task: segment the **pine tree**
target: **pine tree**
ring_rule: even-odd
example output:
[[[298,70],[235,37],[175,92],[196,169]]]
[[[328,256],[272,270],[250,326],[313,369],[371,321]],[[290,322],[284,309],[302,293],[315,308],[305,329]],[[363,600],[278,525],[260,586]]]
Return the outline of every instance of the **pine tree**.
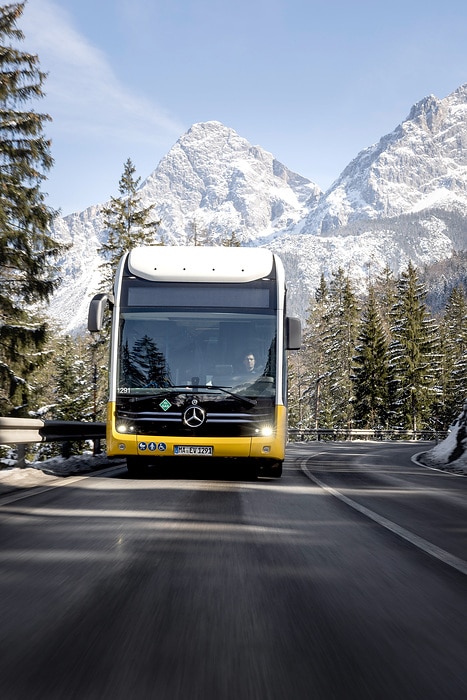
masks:
[[[391,338],[391,312],[397,297],[397,281],[391,269],[386,265],[379,275],[377,275],[373,285],[375,295],[375,299],[379,310],[379,314],[382,322],[387,341],[390,342]]]
[[[135,177],[136,169],[129,157],[124,165],[124,170],[119,182],[120,197],[111,197],[111,204],[107,207],[103,208],[104,224],[107,230],[107,241],[101,245],[99,251],[105,260],[101,266],[104,272],[103,277],[104,286],[111,290],[118,263],[124,253],[137,246],[157,244],[155,238],[160,221],[151,220],[151,214],[155,204],[145,207],[141,206],[138,190],[141,179]]]
[[[447,429],[452,421],[461,411],[467,396],[467,300],[463,287],[459,286],[452,290],[447,301],[440,327],[440,333],[442,352],[442,369],[440,379],[440,398],[437,408],[437,417],[440,428]]]
[[[353,404],[352,360],[354,355],[358,328],[359,311],[357,299],[353,289],[351,281],[340,267],[332,276],[329,286],[329,302],[327,314],[324,318],[326,329],[323,339],[328,375],[328,389],[332,397],[333,409],[333,424],[337,427],[350,427],[353,419]]]
[[[160,222],[150,218],[155,205],[142,207],[138,190],[141,178],[135,176],[136,169],[129,157],[124,165],[124,169],[119,182],[119,197],[111,197],[110,205],[102,210],[107,234],[107,238],[98,251],[105,260],[101,265],[103,272],[101,284],[108,292],[112,290],[118,264],[123,255],[131,249],[137,246],[152,245],[164,245],[163,241],[156,241],[156,235]],[[110,336],[110,315],[107,313],[101,333],[90,341],[89,351],[92,356],[92,361],[95,385],[97,387],[98,401],[97,419],[103,419],[104,414],[105,390],[107,383],[108,369],[107,365],[108,347]]]
[[[320,284],[311,300],[304,329],[301,349],[290,358],[291,368],[289,391],[291,402],[290,409],[295,420],[295,424],[301,427],[327,427],[333,424],[328,422],[329,412],[329,394],[326,390],[325,380],[329,377],[329,368],[327,363],[323,341],[327,327],[328,301],[328,287],[323,274],[320,280]]]
[[[317,304],[325,303],[328,298],[329,292],[328,284],[325,279],[324,274],[321,274],[320,278],[320,282],[315,292],[315,299]]]
[[[145,386],[163,387],[169,385],[169,376],[165,357],[151,337],[145,335],[134,343],[133,349],[129,354],[130,365],[136,385]]]
[[[200,246],[207,246],[211,244],[211,236],[208,230],[204,227],[200,227],[199,223],[194,218],[189,224],[189,228],[190,230],[187,236],[187,245],[199,247]]]
[[[62,249],[47,231],[56,212],[46,206],[41,186],[53,162],[50,151],[50,141],[43,136],[44,123],[51,119],[48,115],[35,112],[30,105],[30,101],[42,97],[45,74],[40,70],[38,56],[20,51],[16,46],[25,37],[16,25],[24,10],[24,2],[0,6],[0,414],[25,414],[31,391],[28,378],[41,360],[41,350],[45,344],[47,325],[32,312],[33,306],[47,301],[59,282],[53,263]]]
[[[392,311],[393,325],[391,330],[393,339],[390,347],[391,363],[394,375],[396,401],[394,407],[395,414],[402,425],[415,431],[429,425],[432,406],[436,399],[436,384],[439,374],[440,356],[437,329],[434,321],[429,315],[425,303],[426,291],[419,281],[416,269],[410,262],[407,270],[401,274],[398,283],[397,298]]]
[[[87,336],[75,336],[61,335],[59,329],[55,329],[55,333],[50,333],[44,354],[47,354],[47,362],[34,373],[31,378],[37,407],[31,411],[31,415],[48,419],[81,420],[85,421],[94,420],[95,406],[95,392],[92,357],[90,353]]]
[[[288,420],[289,428],[299,428],[303,427],[301,409],[300,396],[300,376],[301,372],[300,361],[300,351],[293,353],[287,353],[287,360],[288,384]]]
[[[360,427],[367,428],[372,428],[378,425],[385,426],[387,422],[388,382],[389,369],[388,364],[388,346],[381,317],[377,305],[374,287],[370,286],[367,302],[362,315],[360,330],[357,341],[356,353],[353,359],[354,405],[355,420]]]
[[[241,247],[241,244],[237,236],[235,231],[232,231],[231,234],[222,240],[221,245],[225,247]]]
[[[34,375],[37,385],[41,387],[40,396],[41,402],[38,409],[32,413],[37,417],[55,420],[76,421],[93,421],[95,413],[92,368],[85,339],[67,335],[52,339],[47,347],[50,357],[49,362]],[[67,457],[73,454],[80,454],[85,446],[84,441],[62,443],[46,443],[40,445],[35,455],[35,459],[39,460],[46,459],[60,454]],[[43,384],[48,380],[48,385]]]
[[[61,420],[91,420],[93,416],[93,407],[92,384],[87,354],[82,342],[67,335],[60,339],[56,355],[54,379],[55,404],[52,414],[53,418]]]
[[[307,317],[302,348],[296,361],[295,379],[298,384],[301,404],[300,409],[301,421],[316,427],[350,427],[353,419],[353,406],[352,359],[355,352],[355,346],[358,324],[358,303],[350,280],[343,270],[339,270],[333,273],[329,285],[322,275]]]

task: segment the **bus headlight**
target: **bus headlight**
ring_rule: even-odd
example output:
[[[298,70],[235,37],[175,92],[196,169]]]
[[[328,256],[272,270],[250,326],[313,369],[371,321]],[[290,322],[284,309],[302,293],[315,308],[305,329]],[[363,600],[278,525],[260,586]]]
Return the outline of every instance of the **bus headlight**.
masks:
[[[260,432],[262,437],[268,437],[272,436],[274,431],[272,426],[267,425],[267,426],[262,427]]]
[[[116,425],[116,428],[117,432],[122,433],[130,433],[134,432],[135,429],[133,425],[131,425],[124,423],[120,423]]]

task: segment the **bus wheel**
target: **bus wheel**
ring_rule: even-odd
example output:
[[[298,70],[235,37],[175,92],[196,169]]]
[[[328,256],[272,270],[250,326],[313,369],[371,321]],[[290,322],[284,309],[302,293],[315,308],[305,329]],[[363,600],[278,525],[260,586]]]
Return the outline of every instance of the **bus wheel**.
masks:
[[[133,478],[144,478],[148,473],[148,466],[145,461],[138,457],[126,457],[127,464],[127,468],[129,476]]]
[[[260,469],[257,464],[256,460],[246,460],[243,462],[241,462],[241,466],[238,472],[240,478],[245,481],[256,481],[258,476],[260,473]]]
[[[260,468],[259,472],[259,476],[269,478],[280,478],[282,475],[282,461],[272,462],[268,460],[264,460]]]

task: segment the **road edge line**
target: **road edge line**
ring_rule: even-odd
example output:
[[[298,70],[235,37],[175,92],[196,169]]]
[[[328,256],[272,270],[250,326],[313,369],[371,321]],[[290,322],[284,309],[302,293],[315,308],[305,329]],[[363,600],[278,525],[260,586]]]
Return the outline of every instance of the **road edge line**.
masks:
[[[300,463],[300,467],[303,473],[312,481],[328,493],[358,512],[390,531],[419,549],[461,573],[467,576],[467,562],[451,554],[422,538],[360,504],[346,496],[336,489],[327,485],[309,471],[304,459]]]

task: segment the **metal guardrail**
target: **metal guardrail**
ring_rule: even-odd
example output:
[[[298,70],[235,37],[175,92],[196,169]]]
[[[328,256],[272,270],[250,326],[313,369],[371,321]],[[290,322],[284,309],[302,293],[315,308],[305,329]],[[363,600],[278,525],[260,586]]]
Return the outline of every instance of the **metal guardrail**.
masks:
[[[23,444],[39,442],[58,442],[88,440],[96,440],[105,438],[106,423],[102,422],[94,422],[47,420],[0,417],[0,444]],[[398,440],[437,440],[444,439],[448,433],[444,431],[425,430],[415,431],[400,429],[384,429],[326,428],[306,429],[290,428],[288,432],[289,440],[299,441],[328,439],[332,440],[353,439]]]
[[[446,431],[437,431],[430,429],[415,431],[403,429],[377,429],[335,428],[297,429],[289,428],[288,435],[289,441],[298,441],[345,440],[360,439],[388,441],[401,440],[413,440],[434,441],[437,443],[448,435]]]
[[[48,420],[0,417],[0,445],[21,444],[47,442],[59,442],[104,439],[106,424],[102,422],[93,422]]]
[[[6,417],[0,417],[0,445],[15,445],[17,450],[16,466],[21,468],[25,467],[25,445],[44,442],[62,442],[64,447],[62,453],[66,457],[66,449],[71,442],[87,440],[92,440],[94,445],[93,453],[97,456],[101,451],[100,442],[105,436],[106,424],[102,422],[69,421],[30,419]]]
[[[0,417],[0,444],[21,444],[38,442],[42,442],[42,437],[38,431],[44,427],[44,421],[37,419],[23,419],[4,417]]]
[[[16,445],[18,454],[17,465],[24,466],[25,444],[48,442],[58,442],[67,443],[86,440],[92,440],[94,444],[94,453],[98,454],[100,450],[100,440],[105,438],[106,426],[105,422],[90,422],[30,419],[6,417],[0,417],[0,445]],[[304,442],[308,441],[365,439],[372,440],[422,440],[438,442],[446,437],[447,433],[433,430],[412,431],[400,429],[385,430],[375,429],[368,430],[360,429],[326,428],[310,429],[297,429],[291,428],[288,432],[288,441]]]

